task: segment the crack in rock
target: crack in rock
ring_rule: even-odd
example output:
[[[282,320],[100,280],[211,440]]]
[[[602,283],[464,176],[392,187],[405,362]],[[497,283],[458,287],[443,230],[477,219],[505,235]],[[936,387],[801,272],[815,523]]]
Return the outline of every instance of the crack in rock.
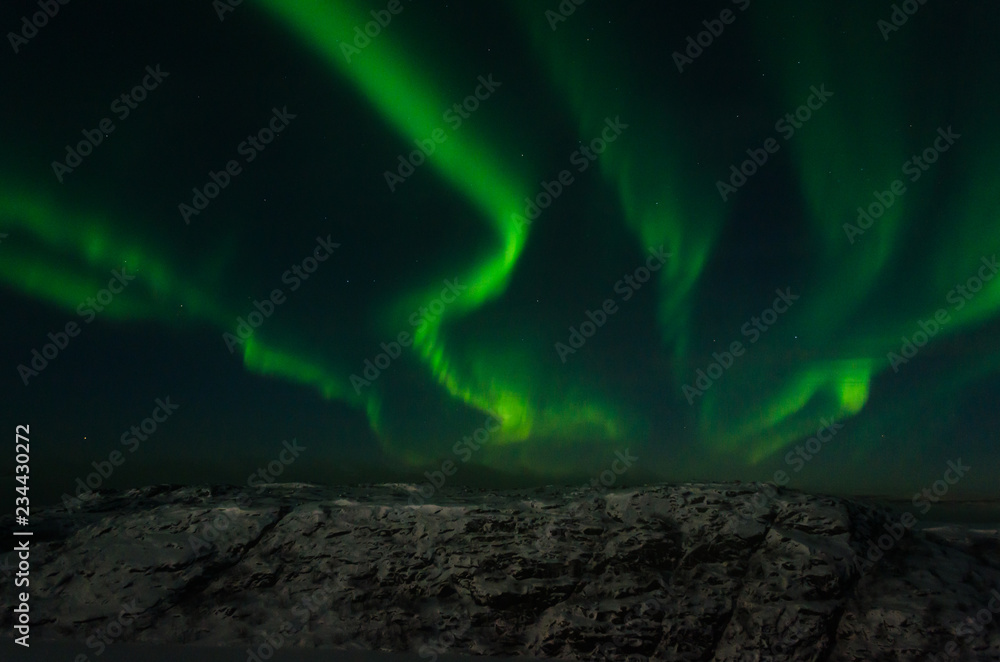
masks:
[[[1000,589],[1000,534],[944,525],[909,531],[879,562],[861,567],[859,561],[884,532],[889,512],[869,502],[778,490],[762,500],[762,485],[706,483],[614,489],[602,493],[553,487],[502,491],[443,490],[422,507],[410,504],[418,486],[400,484],[333,488],[274,484],[252,493],[242,488],[158,486],[121,493],[105,491],[79,509],[41,508],[33,517],[47,533],[32,546],[33,633],[43,639],[85,640],[117,618],[126,606],[136,616],[117,641],[243,647],[279,632],[291,647],[558,658],[569,661],[645,660],[722,662],[804,660],[815,662],[909,659],[944,650],[962,624]],[[983,629],[960,640],[962,660],[997,660],[1000,627]],[[11,581],[0,586],[0,627],[11,627],[15,595]]]

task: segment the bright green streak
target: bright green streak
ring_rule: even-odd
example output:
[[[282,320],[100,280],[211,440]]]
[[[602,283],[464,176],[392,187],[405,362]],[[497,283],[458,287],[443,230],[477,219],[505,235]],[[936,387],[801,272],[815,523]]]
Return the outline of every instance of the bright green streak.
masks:
[[[418,7],[408,5],[362,50],[345,53],[344,44],[354,45],[355,28],[372,20],[368,13],[344,3],[327,3],[313,0],[291,3],[270,0],[264,4],[295,31],[332,66],[356,86],[399,134],[410,140],[429,138],[435,130],[444,129],[449,136],[428,159],[430,167],[472,203],[496,234],[498,247],[458,279],[470,288],[437,319],[415,334],[415,348],[436,379],[451,395],[472,406],[492,413],[505,422],[496,442],[524,441],[530,434],[549,433],[570,437],[582,426],[589,429],[596,421],[608,436],[615,433],[613,414],[595,405],[569,403],[538,409],[517,385],[526,379],[513,374],[507,381],[497,377],[506,373],[503,360],[496,355],[466,359],[448,356],[444,329],[447,321],[468,315],[503,293],[527,239],[527,227],[519,228],[513,216],[524,207],[523,199],[533,188],[508,174],[517,170],[510,164],[498,163],[488,142],[477,137],[474,116],[453,133],[443,122],[443,112],[474,89],[477,81],[469,81],[469,90],[446,92],[420,69],[410,64],[413,55],[399,48],[391,33]],[[439,280],[404,297],[389,310],[386,334],[396,335],[410,312],[436,298],[441,288]],[[531,365],[519,365],[522,372],[531,371]]]

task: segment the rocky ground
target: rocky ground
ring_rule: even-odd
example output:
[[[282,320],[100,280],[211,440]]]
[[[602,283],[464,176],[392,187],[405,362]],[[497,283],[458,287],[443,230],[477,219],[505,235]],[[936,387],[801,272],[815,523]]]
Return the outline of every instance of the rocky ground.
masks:
[[[446,654],[537,657],[570,660],[856,661],[949,659],[1000,661],[1000,536],[995,529],[930,525],[863,501],[809,495],[756,484],[684,484],[596,492],[558,488],[505,491],[453,490],[423,503],[410,485],[331,488],[303,485],[276,485],[263,488],[156,486],[127,492],[103,493],[71,508],[32,509],[30,597],[33,640],[76,640],[98,656],[109,643],[179,643],[234,647],[265,656],[271,649],[328,648],[418,652],[423,660]],[[12,574],[17,558],[1,555],[0,626],[11,632],[16,595]],[[0,521],[3,533],[13,528],[9,517]]]

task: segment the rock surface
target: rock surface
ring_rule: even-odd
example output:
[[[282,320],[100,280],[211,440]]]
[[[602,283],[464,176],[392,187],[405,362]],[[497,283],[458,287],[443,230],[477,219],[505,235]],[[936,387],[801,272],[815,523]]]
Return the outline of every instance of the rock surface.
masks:
[[[863,501],[811,495],[754,484],[690,484],[597,491],[561,488],[500,491],[455,490],[437,494],[425,504],[412,485],[341,487],[273,485],[262,488],[156,486],[127,492],[101,493],[76,506],[33,509],[30,588],[33,638],[84,641],[95,653],[109,642],[198,644],[267,650],[288,647],[415,651],[425,660],[446,653],[587,660],[850,661],[953,659],[1000,661],[1000,536],[996,531],[917,524],[907,531],[886,508]],[[2,627],[10,633],[16,593],[10,575],[17,560],[9,553],[0,557]]]

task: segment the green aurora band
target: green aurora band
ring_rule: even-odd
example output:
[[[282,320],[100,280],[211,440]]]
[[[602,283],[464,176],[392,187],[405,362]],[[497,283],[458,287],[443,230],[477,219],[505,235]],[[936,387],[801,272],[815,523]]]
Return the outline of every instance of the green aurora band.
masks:
[[[946,103],[921,97],[919,113],[903,85],[909,61],[919,58],[918,25],[886,44],[877,35],[827,31],[835,8],[765,19],[754,6],[730,30],[750,31],[768,70],[781,73],[765,81],[777,107],[793,109],[804,102],[811,86],[825,85],[835,95],[781,150],[793,169],[806,226],[804,241],[813,260],[800,267],[800,300],[778,323],[804,337],[794,357],[774,334],[767,335],[697,401],[698,441],[706,450],[759,463],[813,432],[822,418],[841,421],[862,414],[878,377],[892,371],[887,356],[940,308],[950,308],[951,320],[930,343],[931,348],[998,317],[1000,288],[993,282],[957,311],[945,297],[958,284],[975,275],[982,259],[1000,251],[994,188],[1000,174],[1000,133],[988,108],[964,108],[953,118]],[[622,216],[639,249],[663,245],[672,255],[657,281],[659,334],[671,360],[664,367],[663,400],[684,411],[683,387],[710,358],[698,348],[700,337],[728,332],[701,328],[698,313],[703,283],[726,225],[739,211],[739,195],[725,204],[708,186],[742,153],[731,145],[757,146],[769,135],[729,128],[722,115],[694,117],[683,103],[683,79],[664,62],[664,85],[677,92],[677,102],[665,105],[651,97],[622,54],[621,42],[582,45],[585,22],[576,17],[552,32],[536,4],[514,3],[552,82],[563,93],[582,142],[598,136],[606,118],[620,116],[631,128],[598,162],[604,181],[617,191]],[[457,401],[502,420],[499,448],[486,448],[476,461],[513,469],[531,467],[528,439],[568,449],[574,440],[625,441],[647,429],[626,404],[560,376],[540,375],[536,366],[551,344],[538,347],[490,344],[471,349],[448,332],[503,296],[531,234],[516,219],[539,179],[502,155],[506,136],[472,121],[436,149],[427,166],[460,194],[490,237],[490,247],[461,267],[459,279],[469,287],[441,316],[415,333],[415,353],[435,382]],[[123,223],[110,212],[70,210],[48,202],[44,191],[8,175],[0,195],[0,222],[27,237],[27,245],[0,262],[0,279],[23,294],[69,310],[107,284],[111,269],[127,265],[137,276],[127,298],[107,310],[111,320],[150,320],[167,325],[201,323],[229,331],[239,307],[203,284],[224,284],[224,256],[182,271],[164,241],[122,232]],[[431,76],[388,27],[349,62],[341,48],[370,17],[362,3],[265,0],[262,4],[331,69],[354,86],[407,145],[440,127],[442,110],[452,104],[456,82]],[[383,444],[413,466],[440,455],[440,447],[425,451],[409,447],[386,418],[380,383],[358,395],[349,381],[358,357],[317,358],[296,339],[267,330],[245,342],[243,360],[247,370],[296,382],[363,411]],[[962,138],[935,168],[951,174],[961,166],[977,176],[951,179],[939,187],[914,182],[871,228],[850,241],[844,227],[900,174],[901,164],[933,143],[937,128],[952,124]],[[440,280],[404,292],[380,311],[377,330],[388,340],[404,329],[409,313],[438,296]],[[993,351],[965,361],[921,397],[942,398],[1000,369],[1000,353]],[[883,417],[899,417],[911,404],[887,407]],[[742,318],[732,317],[731,339],[737,339]],[[872,435],[885,421],[867,420]],[[188,312],[182,323],[175,314],[182,303]],[[879,69],[870,64],[879,57],[889,64]],[[939,241],[916,243],[930,233]],[[699,76],[697,66],[682,76]]]
[[[1000,307],[1000,288],[989,286],[958,311],[947,300],[948,291],[977,273],[982,258],[993,255],[1000,246],[993,228],[997,214],[985,202],[986,183],[996,179],[998,165],[986,155],[997,153],[999,134],[989,117],[951,117],[945,103],[937,107],[925,96],[920,98],[920,114],[903,84],[920,55],[917,31],[888,45],[872,33],[883,8],[871,6],[866,17],[855,16],[850,28],[837,32],[828,28],[838,23],[838,11],[832,6],[780,17],[755,15],[755,38],[769,68],[779,72],[781,106],[793,109],[803,103],[810,87],[824,84],[835,94],[789,142],[811,235],[808,240],[813,258],[802,302],[788,313],[790,325],[807,332],[809,360],[781,380],[755,381],[757,355],[751,356],[744,379],[727,380],[709,398],[722,399],[748,388],[763,389],[763,426],[752,425],[759,412],[745,410],[732,430],[719,430],[722,440],[741,445],[755,441],[750,459],[757,460],[814,431],[821,416],[839,421],[858,414],[867,402],[874,377],[891,369],[887,354],[900,352],[903,337],[911,337],[918,330],[917,321],[930,319],[937,309],[948,308],[951,319],[930,344],[996,315]],[[947,189],[949,203],[942,209],[933,202],[942,193],[929,177],[911,182],[903,164],[932,145],[939,129],[953,124],[962,138],[940,157],[940,171],[973,161],[981,165],[973,184]],[[863,235],[849,233],[844,224],[857,224],[859,207],[866,207],[896,179],[902,179],[907,189]],[[959,373],[982,376],[998,366],[996,353],[959,368]],[[926,242],[913,249],[931,227],[941,242]],[[875,424],[867,436],[874,439],[883,425]],[[964,378],[948,386],[957,390]],[[887,66],[872,67],[881,58]]]
[[[818,258],[809,267],[803,299],[779,321],[808,337],[807,360],[789,360],[783,349],[767,337],[695,403],[699,408],[700,442],[723,453],[740,453],[755,464],[814,432],[822,419],[841,421],[859,414],[867,403],[873,378],[890,368],[887,353],[900,351],[901,337],[913,335],[917,321],[946,306],[946,293],[975,274],[981,259],[1000,248],[987,192],[996,180],[997,128],[987,114],[976,117],[977,125],[964,128],[977,137],[959,144],[964,153],[941,156],[977,161],[981,175],[965,185],[969,190],[952,203],[948,223],[935,223],[946,249],[920,255],[901,254],[909,232],[922,233],[935,187],[915,185],[879,219],[876,226],[851,243],[843,225],[900,175],[901,165],[936,139],[936,128],[950,124],[943,109],[927,118],[922,131],[903,132],[913,100],[905,98],[901,82],[910,80],[906,68],[920,46],[911,39],[897,39],[892,49],[871,33],[882,7],[869,8],[870,21],[853,20],[853,27],[864,34],[830,31],[842,9],[832,6],[773,17],[754,7],[751,22],[739,15],[730,31],[754,29],[758,48],[771,58],[761,70],[781,72],[776,107],[797,108],[805,102],[812,86],[826,85],[836,95],[788,141],[811,229],[808,246]],[[600,163],[605,177],[617,187],[627,222],[645,245],[668,244],[675,256],[661,278],[660,320],[664,341],[674,347],[673,373],[678,391],[693,380],[689,366],[705,366],[711,357],[690,355],[689,338],[714,331],[699,328],[691,312],[700,293],[696,287],[722,228],[737,207],[704,195],[703,183],[691,177],[693,154],[707,161],[718,142],[711,131],[692,131],[692,127],[729,125],[720,118],[686,117],[682,106],[683,90],[671,63],[663,63],[665,85],[679,101],[672,105],[641,98],[649,83],[631,78],[620,47],[629,37],[622,33],[610,42],[589,38],[592,21],[571,16],[552,29],[535,3],[519,3],[524,24],[530,25],[535,47],[549,65],[551,83],[563,88],[579,120],[581,137],[596,135],[604,116],[621,114],[638,126],[645,140],[609,150]],[[955,313],[936,341],[995,316],[1000,308],[1000,288],[994,284]],[[908,264],[930,265],[934,277],[917,288],[924,296],[910,296],[887,319],[883,301],[898,301],[897,283],[885,280],[887,270],[910,271]],[[950,389],[994,371],[999,364],[996,353],[975,360]],[[714,171],[725,172],[734,156],[723,151]],[[747,146],[758,146],[769,134],[744,136]],[[880,59],[890,59],[888,70],[870,64]],[[593,90],[622,90],[611,97]],[[682,76],[700,75],[693,66]],[[734,320],[733,337],[741,324]]]
[[[429,165],[472,204],[495,238],[495,249],[484,256],[459,278],[469,287],[442,315],[417,330],[413,345],[433,376],[453,397],[502,421],[502,430],[492,439],[500,444],[547,437],[570,439],[583,433],[615,439],[623,434],[615,407],[595,404],[598,394],[568,391],[561,402],[539,407],[532,391],[536,389],[530,358],[513,352],[475,352],[475,356],[465,358],[448,354],[445,328],[450,321],[470,314],[503,293],[529,235],[528,227],[518,223],[515,217],[532,185],[509,174],[519,171],[513,164],[500,162],[499,151],[490,148],[491,141],[474,127],[467,126],[436,148]],[[409,54],[394,43],[392,30],[386,28],[363,50],[345,54],[341,44],[353,41],[355,28],[372,20],[363,9],[354,9],[346,3],[326,3],[315,0],[289,4],[274,0],[264,4],[340,75],[351,81],[395,130],[408,141],[425,138],[441,125],[442,110],[455,101],[448,94],[432,92],[444,87],[410,64]],[[440,286],[435,283],[404,295],[382,315],[386,337],[395,337],[411,311],[435,298]],[[273,368],[297,380],[302,376],[287,363],[273,359]],[[369,410],[371,423],[388,445],[390,433]],[[406,21],[405,11],[392,20]],[[501,136],[493,139],[492,145],[505,138]]]

